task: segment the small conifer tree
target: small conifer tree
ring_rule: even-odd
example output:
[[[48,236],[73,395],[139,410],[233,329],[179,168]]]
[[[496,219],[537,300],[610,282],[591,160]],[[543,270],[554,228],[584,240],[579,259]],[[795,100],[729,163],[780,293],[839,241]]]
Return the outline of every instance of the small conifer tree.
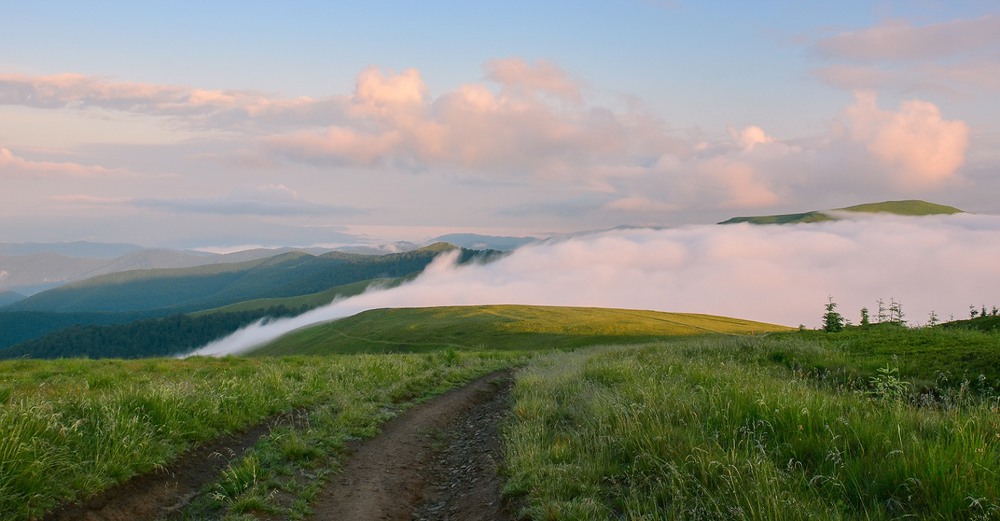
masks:
[[[836,311],[837,304],[833,301],[832,297],[829,297],[827,306],[825,306],[826,312],[823,316],[823,329],[827,332],[838,332],[842,330],[844,326],[844,320],[842,315]]]
[[[869,311],[867,307],[863,307],[861,310],[861,317],[860,326],[865,327],[870,326],[870,320]]]
[[[901,307],[901,303],[898,302],[891,298],[889,310],[889,322],[899,325],[905,325],[904,314]]]

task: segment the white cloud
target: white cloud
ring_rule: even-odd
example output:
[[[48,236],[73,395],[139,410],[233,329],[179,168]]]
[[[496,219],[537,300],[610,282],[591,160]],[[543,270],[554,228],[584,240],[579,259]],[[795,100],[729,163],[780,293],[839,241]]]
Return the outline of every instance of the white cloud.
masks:
[[[774,138],[770,136],[762,129],[759,126],[753,125],[738,130],[731,126],[726,128],[733,142],[742,149],[747,150],[752,150],[757,144],[768,144],[774,142]]]
[[[884,111],[878,108],[875,94],[868,92],[857,93],[855,104],[847,109],[846,116],[850,124],[851,138],[865,145],[868,151],[892,172],[898,186],[919,188],[938,185],[956,176],[958,169],[965,163],[965,153],[968,143],[968,127],[964,122],[944,120],[935,104],[918,100],[911,100],[903,103],[898,112]]]
[[[640,229],[614,231],[524,247],[491,264],[455,267],[448,259],[439,259],[412,283],[394,289],[374,291],[330,305],[294,319],[249,328],[208,347],[205,353],[238,351],[306,325],[336,319],[371,308],[485,304],[520,304],[610,307],[714,314],[791,325],[819,326],[824,304],[831,295],[845,315],[855,319],[862,306],[872,308],[878,298],[901,301],[908,321],[922,323],[933,309],[940,317],[963,317],[969,304],[992,298],[991,288],[1000,287],[1000,272],[994,260],[1000,256],[1000,216],[963,215],[922,218],[876,217],[858,220],[788,226],[696,226],[662,230]]]

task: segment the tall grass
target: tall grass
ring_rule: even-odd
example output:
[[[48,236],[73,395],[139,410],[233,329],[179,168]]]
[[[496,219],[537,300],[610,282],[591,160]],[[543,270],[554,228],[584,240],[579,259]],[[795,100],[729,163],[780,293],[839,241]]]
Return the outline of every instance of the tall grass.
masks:
[[[1000,421],[996,396],[974,396],[956,387],[937,400],[910,401],[903,393],[877,393],[833,379],[824,381],[811,372],[792,370],[771,361],[777,346],[793,357],[818,360],[826,349],[813,343],[766,339],[722,337],[633,347],[610,347],[549,356],[520,373],[515,389],[514,419],[507,427],[508,492],[525,496],[525,514],[534,519],[893,519],[905,518],[994,519],[1000,517]]]
[[[117,360],[12,361],[0,363],[0,491],[0,510],[8,520],[36,518],[59,503],[88,495],[133,476],[160,467],[196,443],[261,422],[278,413],[321,405],[337,419],[340,437],[371,435],[386,417],[386,406],[454,385],[458,382],[512,363],[515,355],[458,354],[447,362],[439,355],[413,355],[333,357],[243,358],[121,361]],[[248,484],[235,478],[244,477],[249,467],[230,469],[235,485],[220,490],[233,496]]]

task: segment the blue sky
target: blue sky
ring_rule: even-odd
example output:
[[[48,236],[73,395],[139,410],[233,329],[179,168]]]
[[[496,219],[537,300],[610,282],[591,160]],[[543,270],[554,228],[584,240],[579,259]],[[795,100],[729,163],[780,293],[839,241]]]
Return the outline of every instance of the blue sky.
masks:
[[[829,208],[877,200],[921,198],[986,213],[999,213],[1000,10],[993,1],[962,2],[283,2],[0,2],[0,242],[95,240],[174,246],[299,245],[422,239],[452,230],[502,234],[540,234],[632,224],[669,225],[716,221],[735,215]]]

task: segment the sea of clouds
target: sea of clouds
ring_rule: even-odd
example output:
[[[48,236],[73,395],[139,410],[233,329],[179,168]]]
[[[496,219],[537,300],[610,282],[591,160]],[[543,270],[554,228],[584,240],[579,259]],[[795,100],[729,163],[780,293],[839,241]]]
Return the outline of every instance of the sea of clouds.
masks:
[[[856,216],[833,222],[778,226],[706,225],[661,229],[627,229],[588,234],[523,247],[490,264],[456,265],[456,253],[442,255],[411,283],[389,289],[374,288],[361,295],[337,301],[296,317],[254,324],[193,352],[199,355],[220,355],[244,352],[298,328],[342,318],[371,308],[457,305],[512,304],[609,307],[712,314],[794,326],[819,327],[826,302],[831,296],[848,319],[858,322],[862,306],[876,313],[878,299],[899,301],[910,324],[926,323],[932,310],[940,319],[967,318],[970,305],[1000,305],[1000,216],[961,214],[929,217]]]

